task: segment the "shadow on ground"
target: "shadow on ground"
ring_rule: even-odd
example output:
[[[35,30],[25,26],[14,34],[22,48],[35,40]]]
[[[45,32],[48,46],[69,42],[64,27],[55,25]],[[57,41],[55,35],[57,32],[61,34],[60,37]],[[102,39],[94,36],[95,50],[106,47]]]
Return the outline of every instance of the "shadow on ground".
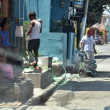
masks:
[[[110,105],[109,107],[105,107],[104,110],[110,110]]]
[[[105,71],[107,72],[101,71],[96,72],[98,73],[98,77],[101,78],[110,78],[110,71]]]
[[[95,59],[101,59],[110,58],[110,55],[99,55],[95,56]]]
[[[93,78],[91,77],[87,77],[89,78],[86,77],[81,79],[83,80],[79,79],[78,81],[70,81],[66,84],[60,87],[59,89],[63,90],[67,90],[71,91],[69,90],[74,91],[74,90],[77,91],[110,91],[110,87],[109,89],[110,85],[110,72],[106,72],[106,73],[103,72],[99,72],[99,76],[98,77],[94,77]]]

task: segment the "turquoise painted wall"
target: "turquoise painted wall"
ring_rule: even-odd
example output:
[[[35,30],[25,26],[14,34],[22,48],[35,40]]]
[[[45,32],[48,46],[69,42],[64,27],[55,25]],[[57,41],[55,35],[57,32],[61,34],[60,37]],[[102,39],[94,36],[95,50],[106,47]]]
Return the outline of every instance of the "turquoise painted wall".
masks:
[[[51,0],[51,7],[52,5],[51,10],[51,19],[54,20],[61,20],[61,19],[65,13],[68,8],[69,4],[69,0]],[[61,1],[65,2],[65,8],[61,8]]]
[[[39,18],[43,20],[43,25],[41,26],[43,26],[42,30],[43,28],[41,35],[40,33],[41,42],[39,51],[40,55],[48,56],[51,55],[54,57],[58,57],[60,61],[63,61],[63,41],[64,33],[52,33],[48,32],[51,30],[49,30],[50,24],[51,6],[51,0],[34,0],[28,1],[30,0],[25,0],[26,4],[25,2],[25,20],[28,20],[30,23],[28,16],[29,12],[31,11],[35,11],[37,15],[37,18]],[[19,12],[19,8],[17,11],[17,16],[20,14],[18,14]],[[14,32],[13,34],[13,41],[14,39]],[[23,0],[21,0],[22,3],[20,4],[23,4]],[[19,4],[20,3],[17,3],[17,8]],[[21,17],[22,15],[22,9],[21,10]],[[21,21],[21,26],[22,24],[22,19]],[[13,27],[14,28],[15,28],[14,24]],[[22,6],[20,7],[22,8]]]

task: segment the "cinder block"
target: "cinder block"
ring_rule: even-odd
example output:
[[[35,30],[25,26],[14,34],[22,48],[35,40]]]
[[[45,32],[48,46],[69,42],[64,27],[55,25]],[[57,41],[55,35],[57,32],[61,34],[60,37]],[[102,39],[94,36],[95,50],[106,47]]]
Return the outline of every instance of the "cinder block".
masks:
[[[23,77],[31,79],[35,87],[36,88],[40,88],[41,86],[41,73],[23,73],[22,75]]]
[[[52,71],[50,70],[42,70],[41,73],[34,73],[34,71],[31,73],[24,73],[23,71],[22,76],[30,79],[31,79],[35,87],[36,88],[40,88],[44,89],[50,85],[51,83],[52,75]]]

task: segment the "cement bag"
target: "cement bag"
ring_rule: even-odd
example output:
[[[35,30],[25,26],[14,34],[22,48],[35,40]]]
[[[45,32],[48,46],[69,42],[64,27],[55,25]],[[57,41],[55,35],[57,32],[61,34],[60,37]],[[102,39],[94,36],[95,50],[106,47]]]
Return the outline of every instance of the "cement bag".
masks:
[[[14,78],[13,69],[11,65],[10,64],[6,64],[0,63],[0,72],[3,78],[10,80],[13,80]]]

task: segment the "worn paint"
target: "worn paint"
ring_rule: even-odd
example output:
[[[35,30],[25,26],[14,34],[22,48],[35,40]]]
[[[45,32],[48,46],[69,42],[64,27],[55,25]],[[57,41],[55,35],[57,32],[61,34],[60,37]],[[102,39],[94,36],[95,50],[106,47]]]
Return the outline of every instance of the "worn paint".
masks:
[[[51,5],[51,19],[54,20],[61,20],[61,19],[64,15],[66,12],[67,10],[68,12],[69,0],[63,0],[64,3],[65,1],[65,7],[63,8],[61,8],[61,4],[62,0],[52,0]]]

